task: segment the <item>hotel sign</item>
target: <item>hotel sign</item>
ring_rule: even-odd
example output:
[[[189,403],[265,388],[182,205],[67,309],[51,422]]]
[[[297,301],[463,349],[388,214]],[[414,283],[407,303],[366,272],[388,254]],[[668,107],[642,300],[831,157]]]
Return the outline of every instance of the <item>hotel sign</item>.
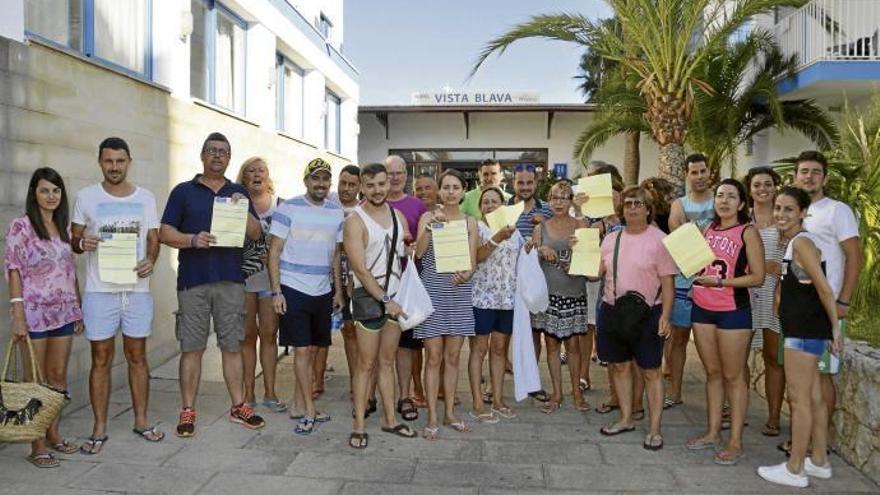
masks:
[[[504,105],[535,104],[540,103],[540,96],[538,92],[518,91],[471,91],[467,92],[439,91],[437,92],[416,92],[412,94],[411,101],[413,105],[426,106],[461,105]]]

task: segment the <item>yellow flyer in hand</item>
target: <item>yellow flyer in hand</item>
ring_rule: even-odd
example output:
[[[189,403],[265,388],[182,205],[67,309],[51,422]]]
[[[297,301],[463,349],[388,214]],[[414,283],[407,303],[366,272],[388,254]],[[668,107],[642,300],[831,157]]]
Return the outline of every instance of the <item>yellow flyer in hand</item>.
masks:
[[[582,213],[587,217],[595,219],[605,217],[614,214],[613,195],[611,176],[610,174],[600,174],[598,175],[580,178],[578,182],[577,189],[577,193],[586,193],[589,197],[589,201],[583,206]]]
[[[138,233],[101,233],[101,241],[97,249],[99,278],[102,282],[126,285],[132,285],[137,283],[137,274],[134,270],[137,265],[137,249]]]
[[[455,220],[444,223],[433,224],[431,228],[432,234],[432,240],[435,259],[435,268],[437,273],[450,273],[471,270],[472,266],[468,239],[467,220]]]
[[[690,277],[697,273],[715,260],[715,256],[698,227],[692,221],[683,225],[664,238],[663,242],[684,277]]]
[[[486,216],[486,220],[493,234],[494,234],[507,226],[515,226],[524,209],[524,202],[520,202],[513,205],[501,206]]]
[[[599,229],[595,228],[580,228],[575,230],[574,234],[577,238],[577,242],[572,249],[572,258],[568,273],[571,275],[583,275],[593,277],[599,277],[600,253]]]
[[[240,248],[244,246],[244,242],[247,224],[249,200],[243,198],[234,203],[231,198],[217,197],[214,201],[212,217],[211,233],[216,239],[215,247],[235,247]]]

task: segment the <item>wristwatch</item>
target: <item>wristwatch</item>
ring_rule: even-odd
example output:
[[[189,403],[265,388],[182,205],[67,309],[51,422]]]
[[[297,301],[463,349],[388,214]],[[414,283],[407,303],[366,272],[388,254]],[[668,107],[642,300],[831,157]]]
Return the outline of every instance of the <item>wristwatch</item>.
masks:
[[[384,304],[390,303],[391,299],[387,294],[383,294],[380,299],[380,301]]]

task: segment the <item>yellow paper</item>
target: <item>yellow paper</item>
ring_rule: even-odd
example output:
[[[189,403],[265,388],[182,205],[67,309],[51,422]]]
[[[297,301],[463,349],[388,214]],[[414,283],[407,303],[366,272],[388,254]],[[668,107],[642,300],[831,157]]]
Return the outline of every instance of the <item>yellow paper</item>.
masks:
[[[583,275],[593,277],[599,277],[600,253],[599,229],[595,228],[580,228],[575,230],[574,234],[577,238],[577,242],[572,249],[572,258],[568,273],[571,275]]]
[[[432,240],[435,259],[435,268],[437,273],[448,273],[471,270],[472,266],[471,261],[466,220],[456,220],[432,225]]]
[[[249,203],[247,199],[240,199],[237,203],[233,203],[231,198],[216,197],[214,203],[212,216],[211,233],[216,239],[215,247],[236,247],[240,248],[244,246],[244,242],[247,224],[248,208]]]
[[[493,234],[508,226],[515,226],[524,208],[524,202],[520,202],[513,205],[501,206],[485,217],[488,224]]]
[[[582,207],[582,214],[591,218],[602,218],[614,214],[613,195],[611,176],[610,174],[600,174],[598,175],[580,178],[578,182],[577,189],[577,193],[586,193],[589,197],[589,201]]]
[[[134,270],[137,265],[137,247],[138,233],[101,233],[102,240],[97,249],[99,273],[99,278],[102,282],[109,283],[131,285],[137,283],[137,274]]]
[[[697,225],[689,221],[663,239],[664,244],[684,277],[690,277],[697,273],[715,260],[715,256]]]

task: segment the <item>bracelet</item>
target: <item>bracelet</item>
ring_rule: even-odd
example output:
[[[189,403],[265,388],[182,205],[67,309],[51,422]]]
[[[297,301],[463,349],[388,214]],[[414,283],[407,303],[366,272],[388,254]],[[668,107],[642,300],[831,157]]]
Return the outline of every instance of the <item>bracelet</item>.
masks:
[[[490,237],[488,241],[489,243],[495,247],[498,247],[499,245],[494,239]]]
[[[80,250],[81,251],[85,251],[84,246],[84,238],[81,237],[79,240],[78,246]]]
[[[282,292],[280,291],[271,291],[271,295],[272,297],[281,296],[282,294]]]
[[[841,301],[840,299],[837,299],[836,302],[839,305],[845,307],[849,307],[850,305],[850,303]]]
[[[19,303],[23,303],[25,302],[24,298],[20,297],[14,297],[9,299],[10,304]]]

